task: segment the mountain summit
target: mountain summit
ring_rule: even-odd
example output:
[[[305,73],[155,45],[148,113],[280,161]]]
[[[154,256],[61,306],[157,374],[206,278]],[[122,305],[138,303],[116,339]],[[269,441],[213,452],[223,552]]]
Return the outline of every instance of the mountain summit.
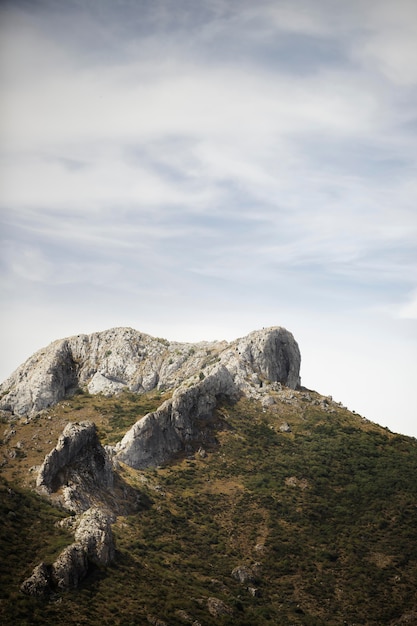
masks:
[[[291,333],[280,326],[253,332],[245,337],[231,342],[202,342],[194,344],[171,342],[165,339],[155,338],[130,328],[116,328],[88,335],[79,335],[56,341],[33,355],[10,376],[0,387],[0,409],[16,415],[33,415],[53,405],[79,388],[87,389],[91,394],[102,393],[112,395],[125,389],[139,393],[157,389],[173,389],[184,383],[193,384],[197,374],[216,375],[223,367],[230,375],[230,384],[245,393],[250,394],[266,380],[280,383],[295,389],[299,383],[300,355],[298,346]]]

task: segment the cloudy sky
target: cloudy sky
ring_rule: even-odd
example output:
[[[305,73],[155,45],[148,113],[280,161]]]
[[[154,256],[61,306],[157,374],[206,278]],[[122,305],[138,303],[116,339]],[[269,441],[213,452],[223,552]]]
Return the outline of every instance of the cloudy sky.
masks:
[[[60,337],[123,325],[172,340],[233,339],[258,328],[281,324],[293,332],[302,352],[302,382],[396,432],[417,436],[417,171],[417,3],[413,0],[197,0],[3,0],[0,6],[0,63],[2,100],[0,105],[1,315],[1,380],[37,349]]]

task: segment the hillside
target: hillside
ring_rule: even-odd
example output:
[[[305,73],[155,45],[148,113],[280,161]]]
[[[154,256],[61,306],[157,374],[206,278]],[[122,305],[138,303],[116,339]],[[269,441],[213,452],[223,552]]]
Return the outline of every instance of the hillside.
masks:
[[[211,413],[197,416],[205,424],[189,445],[175,451],[170,459],[159,465],[137,468],[118,460],[115,464],[115,478],[104,505],[113,511],[114,559],[105,564],[89,562],[88,573],[77,587],[35,598],[20,591],[21,584],[41,561],[50,565],[74,538],[63,506],[61,485],[47,497],[36,494],[36,480],[45,455],[51,452],[67,423],[96,423],[99,442],[112,451],[137,420],[148,414],[157,416],[161,406],[173,407],[178,389],[155,389],[137,394],[126,389],[108,397],[82,390],[30,417],[4,414],[1,478],[1,583],[0,622],[7,624],[100,624],[174,626],[187,624],[256,626],[297,624],[312,625],[396,625],[417,623],[417,441],[372,424],[333,401],[305,388],[293,389],[264,380],[259,397],[219,395]],[[185,389],[203,391],[207,375]],[[74,510],[68,519],[77,518]]]

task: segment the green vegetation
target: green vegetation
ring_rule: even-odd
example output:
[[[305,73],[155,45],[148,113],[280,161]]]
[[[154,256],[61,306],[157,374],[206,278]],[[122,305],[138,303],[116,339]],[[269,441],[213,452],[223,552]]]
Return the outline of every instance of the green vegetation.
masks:
[[[108,398],[102,395],[93,395],[81,390],[77,390],[72,395],[27,423],[25,419],[19,421],[13,424],[13,428],[16,432],[7,443],[7,447],[13,450],[14,460],[8,459],[7,463],[1,467],[0,471],[4,478],[14,484],[32,485],[34,476],[30,471],[32,467],[41,464],[46,453],[50,451],[55,445],[66,424],[71,421],[78,422],[89,420],[95,422],[102,443],[111,445],[120,440],[128,429],[139,419],[148,413],[157,409],[172,394],[155,391],[144,394],[137,394],[126,391]],[[17,447],[18,441],[23,444],[21,448]]]
[[[32,492],[16,486],[12,487],[0,476],[0,596],[2,603],[9,601],[14,604],[19,598],[18,591],[21,583],[41,560],[52,562],[64,547],[73,541],[73,535],[54,525],[69,514],[52,507],[49,503]]]
[[[266,410],[254,401],[242,400],[234,406],[226,404],[218,408],[217,423],[224,423],[217,445],[206,448],[206,454],[183,458],[165,467],[140,471],[122,466],[123,479],[143,491],[151,505],[136,514],[118,519],[114,527],[117,550],[117,560],[106,570],[95,569],[77,592],[66,593],[47,602],[26,598],[17,592],[21,581],[41,559],[51,560],[55,550],[68,538],[53,525],[62,514],[26,490],[1,484],[2,552],[0,622],[5,623],[39,625],[60,623],[129,626],[163,622],[170,626],[199,622],[205,626],[278,626],[282,625],[329,626],[349,625],[376,626],[395,624],[404,614],[416,611],[417,543],[417,441],[376,426],[340,407],[330,413],[310,402],[299,401],[293,406],[280,402]],[[71,416],[89,413],[102,416],[99,430],[104,442],[114,441],[127,426],[162,401],[160,397],[126,394],[108,399],[83,395],[68,400]],[[207,599],[215,596],[229,607],[233,614],[214,617],[208,610]],[[255,581],[241,583],[230,574],[238,565],[253,567]],[[279,432],[283,419],[291,425],[291,432]],[[17,495],[9,496],[8,487]]]

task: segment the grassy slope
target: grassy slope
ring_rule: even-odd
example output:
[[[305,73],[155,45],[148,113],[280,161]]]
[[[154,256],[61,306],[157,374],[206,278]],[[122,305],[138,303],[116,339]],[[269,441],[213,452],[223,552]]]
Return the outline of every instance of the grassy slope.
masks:
[[[117,559],[111,567],[91,573],[80,590],[43,602],[23,597],[17,590],[20,582],[43,557],[51,560],[57,547],[69,539],[52,526],[59,513],[28,492],[15,488],[16,481],[21,483],[33,458],[25,443],[26,455],[9,462],[2,470],[17,495],[12,497],[2,486],[2,567],[0,616],[6,624],[144,624],[164,622],[170,626],[198,622],[205,626],[215,624],[249,626],[302,624],[309,625],[379,625],[395,623],[402,614],[417,610],[417,441],[388,432],[337,406],[332,414],[295,393],[293,405],[278,401],[267,411],[255,402],[243,400],[233,407],[225,405],[218,410],[217,421],[225,423],[217,445],[203,458],[181,459],[167,467],[139,472],[123,466],[123,478],[145,493],[152,503],[147,510],[121,519],[113,526],[117,544]],[[75,397],[38,420],[41,427],[70,419],[95,419],[106,442],[162,400],[155,396],[140,398],[126,394],[116,399]],[[258,563],[256,583],[239,583],[230,575],[233,567]],[[209,613],[207,601],[210,596],[222,600],[233,613],[215,617]],[[33,425],[21,425],[15,436],[26,442],[25,433]],[[284,419],[290,423],[291,434],[278,430]],[[248,585],[259,589],[254,597],[248,590]]]

